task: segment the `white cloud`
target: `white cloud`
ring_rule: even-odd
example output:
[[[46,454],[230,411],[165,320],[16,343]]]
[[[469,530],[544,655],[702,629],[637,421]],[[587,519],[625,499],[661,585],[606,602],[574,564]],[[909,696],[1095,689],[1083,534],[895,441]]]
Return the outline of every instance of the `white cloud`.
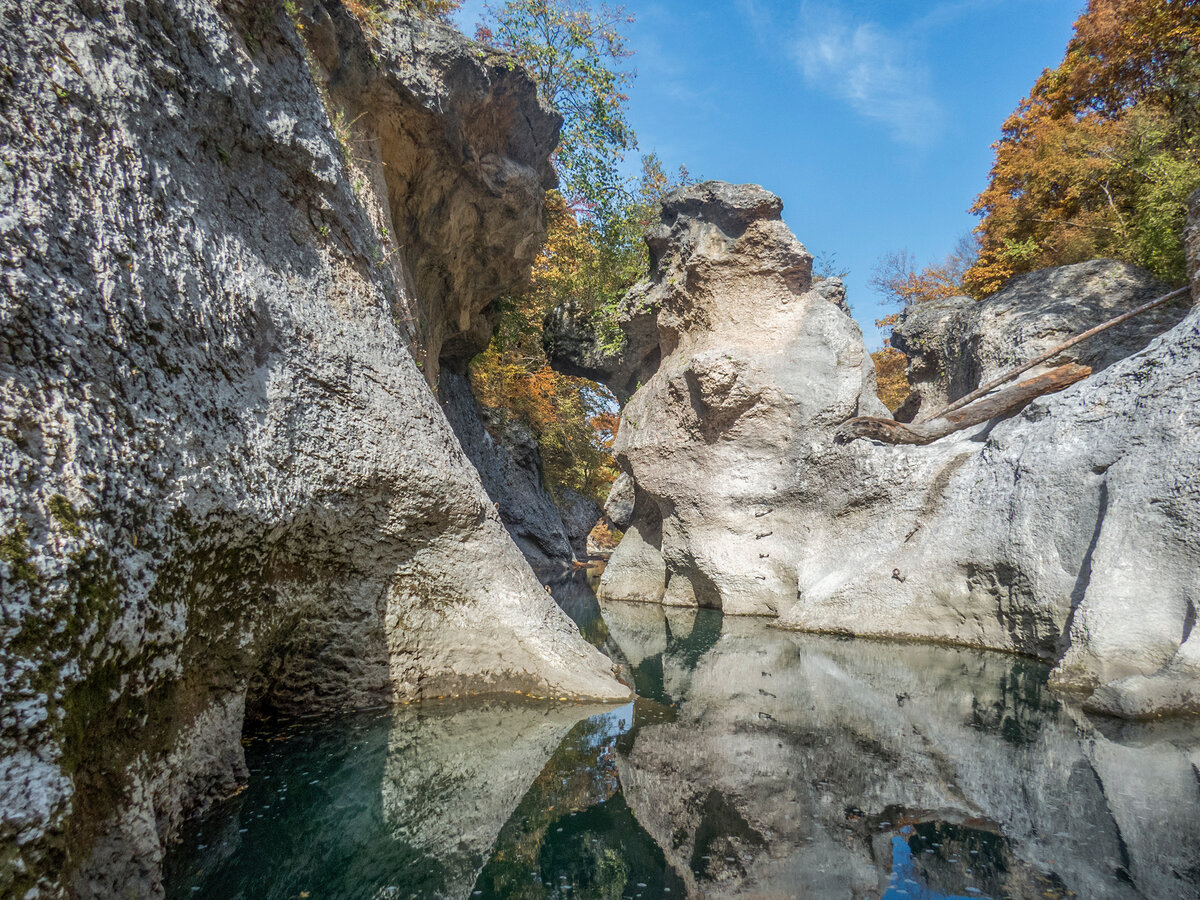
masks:
[[[934,142],[941,132],[943,114],[940,106],[931,94],[928,67],[919,59],[912,40],[906,40],[902,33],[889,32],[873,21],[852,22],[836,7],[805,2],[802,6],[797,32],[791,46],[792,56],[809,86],[844,100],[859,114],[885,124],[896,140],[913,145],[927,145]]]

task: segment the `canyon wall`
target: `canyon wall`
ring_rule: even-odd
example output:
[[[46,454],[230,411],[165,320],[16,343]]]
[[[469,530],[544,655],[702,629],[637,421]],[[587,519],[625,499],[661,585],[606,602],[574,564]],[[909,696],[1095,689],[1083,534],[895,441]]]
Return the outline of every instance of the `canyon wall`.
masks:
[[[31,897],[160,897],[162,851],[184,814],[228,793],[245,774],[239,737],[246,708],[306,711],[433,695],[513,690],[613,700],[629,694],[533,577],[441,411],[433,390],[441,361],[456,361],[487,337],[480,310],[524,276],[541,238],[540,210],[559,122],[514,62],[429,21],[392,14],[363,25],[337,2],[7,2],[0,3],[0,103],[4,107],[0,176],[0,406],[0,693],[0,895]]]
[[[1103,370],[1061,394],[1043,397],[1008,419],[986,423],[922,447],[835,441],[835,426],[855,415],[880,414],[871,363],[836,280],[812,283],[809,256],[781,221],[779,200],[757,187],[708,183],[681,189],[664,200],[661,222],[648,232],[652,276],[627,294],[620,315],[628,340],[620,358],[583,360],[594,371],[610,371],[617,384],[641,383],[625,407],[615,451],[634,484],[632,520],[599,585],[601,598],[718,607],[726,612],[777,615],[782,626],[815,631],[944,641],[1023,653],[1057,663],[1053,681],[1095,710],[1135,717],[1200,710],[1199,644],[1193,628],[1200,599],[1200,498],[1194,489],[1200,443],[1200,309],[1185,305],[1156,317],[1164,333],[1151,340],[1144,322],[1099,338]],[[1004,316],[1031,333],[1030,347],[1009,353],[1024,360],[1069,325],[1060,314],[1048,330],[1012,318],[1013,301],[999,298],[970,312],[977,322]],[[970,357],[985,335],[968,327],[954,349],[980,373],[1003,363],[1001,350]],[[1110,287],[1128,307],[1158,288],[1123,270]],[[1197,198],[1193,196],[1190,241],[1194,294],[1199,296]],[[1080,303],[1106,319],[1111,302]],[[623,365],[631,357],[645,362],[632,376]],[[645,318],[656,324],[650,347]]]

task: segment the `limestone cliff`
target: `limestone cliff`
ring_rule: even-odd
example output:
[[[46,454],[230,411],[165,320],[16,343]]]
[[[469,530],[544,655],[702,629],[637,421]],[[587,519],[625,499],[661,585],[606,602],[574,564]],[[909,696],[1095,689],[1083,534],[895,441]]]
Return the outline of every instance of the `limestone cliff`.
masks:
[[[844,419],[878,409],[871,365],[836,280],[810,285],[808,256],[779,219],[779,201],[759,188],[711,184],[682,189],[664,200],[662,222],[647,235],[654,269],[649,281],[630,290],[624,304],[655,317],[660,361],[640,371],[641,386],[623,410],[617,457],[636,485],[632,520],[601,581],[601,597],[718,607],[727,612],[778,614],[782,625],[800,629],[949,641],[1034,655],[1057,663],[1055,684],[1081,692],[1090,708],[1130,716],[1200,710],[1200,644],[1194,629],[1200,593],[1200,501],[1194,488],[1200,440],[1200,308],[1194,308],[1159,338],[1138,337],[1124,357],[1068,391],[1040,399],[1008,420],[987,423],[924,447],[834,442],[834,427]],[[1195,269],[1200,199],[1194,198],[1190,242],[1194,294],[1200,295]],[[980,343],[978,333],[963,336],[968,348]]]
[[[229,791],[244,772],[239,735],[246,704],[292,710],[353,705],[434,694],[520,689],[608,699],[628,695],[537,582],[506,532],[431,392],[440,359],[467,352],[489,299],[521,277],[539,242],[541,194],[558,125],[518,66],[436,24],[396,15],[364,27],[337,2],[0,1],[0,157],[0,406],[0,696],[0,895],[32,897],[159,896],[162,849],[185,812]]]

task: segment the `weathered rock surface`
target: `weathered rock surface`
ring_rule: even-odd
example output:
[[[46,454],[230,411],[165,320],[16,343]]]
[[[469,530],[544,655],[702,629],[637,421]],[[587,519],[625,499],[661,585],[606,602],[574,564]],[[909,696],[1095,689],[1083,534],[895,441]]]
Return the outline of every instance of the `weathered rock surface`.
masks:
[[[633,480],[627,473],[621,472],[613,482],[603,508],[604,514],[615,528],[623,531],[628,528],[633,515],[635,500],[635,485]]]
[[[921,886],[945,896],[1065,896],[1123,898],[1190,896],[1200,887],[1200,836],[1186,824],[1200,814],[1200,788],[1194,776],[1200,735],[1193,722],[1117,726],[1083,714],[1047,691],[1045,667],[1027,660],[952,648],[844,640],[782,632],[755,620],[728,616],[713,625],[713,613],[604,602],[610,634],[634,666],[660,675],[673,720],[642,723],[617,765],[626,801],[685,881],[691,897],[880,897],[891,887],[922,896]],[[900,869],[896,842],[919,858],[909,870]]]
[[[964,296],[909,306],[893,334],[891,344],[908,357],[907,377],[916,397],[905,401],[904,407],[915,417],[934,412],[990,380],[1076,335],[1170,291],[1141,269],[1113,260],[1095,260],[1074,265],[1044,269],[1012,279],[1002,290],[978,303]],[[1162,307],[1137,317],[1069,350],[1030,373],[1034,375],[1066,362],[1082,363],[1097,372],[1143,348],[1152,340],[1182,319],[1187,305],[1181,303]]]
[[[564,514],[556,504],[543,483],[538,443],[528,429],[515,422],[493,422],[496,438],[485,424],[482,412],[471,393],[469,383],[465,377],[447,369],[440,373],[438,391],[443,410],[465,453],[480,474],[484,486],[505,527],[540,580],[551,580],[566,571],[577,556],[574,541],[564,522]]]
[[[560,491],[560,500],[559,507],[561,511],[563,524],[576,559],[582,561],[588,559],[587,539],[589,534],[603,515],[603,510],[596,502],[569,488],[565,488]]]
[[[1054,684],[1083,692],[1091,708],[1133,717],[1176,711],[1200,712],[1199,644],[1193,628],[1200,599],[1200,498],[1194,486],[1200,451],[1200,308],[1146,346],[1060,394],[1041,398],[1007,420],[986,423],[922,447],[834,443],[833,428],[845,419],[880,408],[858,329],[842,310],[837,283],[822,282],[809,291],[807,255],[778,219],[779,201],[759,189],[708,184],[684,190],[664,202],[663,223],[647,235],[654,264],[653,279],[630,294],[655,298],[663,361],[625,406],[616,451],[637,486],[633,518],[602,579],[600,597],[707,606],[738,613],[779,613],[781,625],[801,629],[947,641],[1030,654],[1057,663]],[[1021,346],[995,349],[982,358],[961,354],[982,374],[1034,355]],[[1009,320],[1035,343],[1046,340],[1030,311]],[[1089,268],[1043,275],[1046,285]],[[1192,221],[1189,253],[1196,260],[1197,225]]]
[[[244,769],[238,738],[245,704],[307,710],[442,693],[519,689],[615,699],[627,693],[541,588],[513,544],[409,351],[432,373],[475,329],[474,312],[522,272],[538,241],[540,197],[558,119],[538,105],[528,77],[511,63],[428,23],[395,17],[368,44],[357,22],[337,3],[299,3],[311,58],[281,7],[256,4],[0,2],[4,165],[0,169],[0,405],[0,634],[0,895],[30,897],[159,896],[162,848],[185,813],[232,789]],[[332,121],[314,81],[328,87]]]
[[[661,223],[647,235],[653,266],[650,282],[635,287],[625,300],[656,311],[659,365],[640,374],[644,382],[624,408],[615,453],[638,487],[630,528],[605,572],[599,593],[606,598],[658,600],[669,604],[719,606],[729,612],[773,614],[794,597],[795,548],[783,529],[763,517],[779,505],[788,472],[780,451],[809,442],[808,430],[832,425],[849,416],[883,411],[874,393],[874,370],[857,326],[842,305],[837,282],[811,283],[811,257],[781,221],[782,202],[761,188],[711,182],[679,190],[664,200]]]

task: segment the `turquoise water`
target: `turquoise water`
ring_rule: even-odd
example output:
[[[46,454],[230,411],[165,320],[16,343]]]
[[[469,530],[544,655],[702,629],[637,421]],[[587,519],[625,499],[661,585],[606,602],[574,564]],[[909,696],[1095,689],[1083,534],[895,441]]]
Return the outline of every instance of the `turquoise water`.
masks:
[[[243,792],[189,825],[166,863],[169,898],[471,898],[804,897],[825,898],[1200,898],[1200,726],[1184,721],[1133,726],[1088,717],[1048,690],[1045,666],[1000,654],[786,633],[760,620],[723,618],[720,613],[623,604],[599,606],[583,578],[555,586],[555,596],[591,640],[620,663],[639,697],[619,708],[503,699],[415,704],[328,719],[268,723],[246,743],[251,777]]]

